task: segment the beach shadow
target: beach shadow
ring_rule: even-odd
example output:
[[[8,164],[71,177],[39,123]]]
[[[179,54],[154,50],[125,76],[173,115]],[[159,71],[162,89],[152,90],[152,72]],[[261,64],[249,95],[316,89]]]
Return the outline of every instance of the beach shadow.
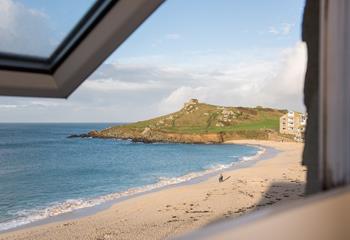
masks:
[[[255,204],[254,210],[256,210],[269,206],[271,206],[278,203],[279,204],[286,203],[295,200],[303,198],[305,195],[305,183],[302,182],[297,180],[289,180],[289,182],[273,182],[269,187],[262,195],[260,201]]]
[[[229,211],[219,218],[207,224],[206,226],[214,224],[228,220],[231,221],[244,215],[270,207],[274,207],[275,205],[279,205],[290,202],[296,200],[304,198],[305,187],[305,183],[300,181],[291,179],[286,182],[285,181],[281,182],[277,181],[278,182],[272,182],[269,186],[267,190],[262,193],[260,198],[257,202],[244,205],[237,208],[235,210]],[[244,193],[252,198],[255,193],[254,192],[250,193]]]
[[[224,178],[222,182],[224,182],[232,177],[230,176],[226,177],[225,180]]]

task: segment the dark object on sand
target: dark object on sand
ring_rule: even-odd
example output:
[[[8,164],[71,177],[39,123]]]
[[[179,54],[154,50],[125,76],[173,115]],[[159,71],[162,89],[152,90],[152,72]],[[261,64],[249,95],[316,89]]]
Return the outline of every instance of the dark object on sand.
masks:
[[[229,176],[224,179],[223,175],[221,173],[219,177],[219,182],[222,183],[220,182],[224,182],[230,178],[232,176]]]

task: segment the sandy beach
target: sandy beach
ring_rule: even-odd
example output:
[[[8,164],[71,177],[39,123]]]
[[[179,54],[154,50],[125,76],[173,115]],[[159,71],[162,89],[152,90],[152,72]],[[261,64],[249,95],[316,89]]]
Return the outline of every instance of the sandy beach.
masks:
[[[0,240],[31,239],[35,240],[52,239],[93,239],[97,240],[110,239],[167,239],[197,229],[213,222],[226,218],[235,218],[247,213],[304,197],[305,168],[301,166],[301,157],[303,145],[299,143],[246,140],[228,142],[242,144],[252,144],[276,148],[280,152],[270,159],[259,161],[251,167],[232,170],[224,172],[224,179],[229,178],[220,184],[217,176],[196,184],[173,187],[159,191],[146,194],[118,203],[108,209],[87,217],[63,222],[57,222],[7,233],[0,234]]]

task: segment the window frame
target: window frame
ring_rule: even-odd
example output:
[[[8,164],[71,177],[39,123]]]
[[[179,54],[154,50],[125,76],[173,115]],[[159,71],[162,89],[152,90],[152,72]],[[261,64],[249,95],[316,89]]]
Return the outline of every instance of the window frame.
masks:
[[[5,53],[0,53],[0,95],[6,95],[66,98],[117,48],[160,6],[165,0],[155,0],[151,1],[143,0],[132,1],[124,0],[98,0],[78,23],[52,54],[47,58],[17,54]]]

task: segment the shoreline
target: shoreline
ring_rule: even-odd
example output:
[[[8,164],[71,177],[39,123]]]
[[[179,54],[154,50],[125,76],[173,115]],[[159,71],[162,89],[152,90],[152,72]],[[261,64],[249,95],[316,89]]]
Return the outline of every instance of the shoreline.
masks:
[[[250,158],[247,160],[241,159],[237,162],[233,162],[220,169],[205,169],[204,171],[194,172],[173,178],[178,179],[183,178],[183,180],[178,180],[178,182],[170,183],[162,185],[161,181],[148,185],[132,188],[122,192],[117,192],[97,197],[86,201],[91,201],[103,198],[107,198],[107,200],[103,200],[99,203],[93,204],[91,206],[79,207],[75,209],[52,216],[45,217],[28,223],[2,230],[0,230],[0,234],[2,234],[35,227],[57,222],[75,220],[96,214],[99,212],[106,210],[115,204],[137,197],[171,188],[174,188],[187,185],[197,184],[221,173],[238,169],[250,167],[259,161],[266,159],[275,155],[278,151],[270,147],[266,147],[255,144],[236,144],[239,145],[248,145],[259,149],[255,155],[251,156],[244,156],[240,158]],[[187,179],[185,179],[190,175],[196,175]]]
[[[243,166],[236,167],[234,166],[198,177],[192,179],[184,182],[169,185],[148,191],[129,196],[124,199],[111,200],[109,204],[102,209],[101,208],[82,216],[78,216],[71,218],[75,216],[70,216],[68,218],[57,219],[52,222],[53,216],[49,222],[46,221],[40,225],[33,223],[14,228],[0,232],[0,239],[16,239],[17,234],[24,236],[29,232],[35,235],[35,239],[47,239],[41,235],[43,232],[47,233],[57,227],[63,231],[67,226],[76,225],[84,225],[87,223],[82,223],[92,219],[99,226],[98,219],[106,217],[106,215],[110,216],[115,209],[119,209],[126,205],[130,208],[127,210],[133,212],[131,204],[137,202],[138,204],[145,205],[141,202],[148,202],[147,199],[157,197],[157,195],[161,195],[166,196],[175,194],[171,192],[186,191],[200,188],[205,185],[217,185],[215,176],[221,172],[225,175],[236,175],[243,170],[248,171],[255,168],[265,162],[268,162],[285,152],[285,149],[279,149],[277,146],[276,150],[280,151],[264,160],[262,155],[269,154],[268,150],[257,159],[250,162],[249,166]],[[244,141],[240,140],[238,141],[228,142],[228,144],[238,144],[251,145],[270,149],[274,149],[275,145],[280,143],[267,141],[252,141],[254,140]],[[188,229],[188,227],[179,227],[180,230],[173,231],[165,234],[163,228],[160,234],[162,236],[173,236],[176,234],[186,232],[185,229],[190,230],[203,226],[203,221],[197,218],[189,219],[192,226]],[[181,221],[178,220],[176,214],[170,218],[171,219],[164,222],[171,225]],[[211,210],[205,210],[203,211],[197,211],[197,213],[206,215],[209,212],[214,212]],[[61,233],[56,233],[53,235],[62,237]],[[210,218],[210,222],[218,217]],[[194,209],[197,204],[192,203]],[[164,211],[159,209],[155,213]],[[170,230],[165,226],[166,232]],[[142,223],[147,225],[147,220]],[[93,232],[98,235],[98,230]],[[119,227],[125,224],[120,223]],[[291,143],[281,143],[287,145]],[[298,143],[293,143],[290,145],[295,145]],[[232,213],[227,215],[234,215],[232,210]],[[206,219],[205,223],[208,223],[208,219]],[[90,210],[96,207],[90,207]],[[67,234],[64,236],[70,238]],[[154,206],[150,208],[154,210]],[[143,208],[147,212],[147,208]],[[171,210],[163,210],[167,212]],[[228,182],[232,182],[233,180],[227,181]],[[150,215],[153,216],[154,212]],[[138,234],[136,238],[140,235]]]

